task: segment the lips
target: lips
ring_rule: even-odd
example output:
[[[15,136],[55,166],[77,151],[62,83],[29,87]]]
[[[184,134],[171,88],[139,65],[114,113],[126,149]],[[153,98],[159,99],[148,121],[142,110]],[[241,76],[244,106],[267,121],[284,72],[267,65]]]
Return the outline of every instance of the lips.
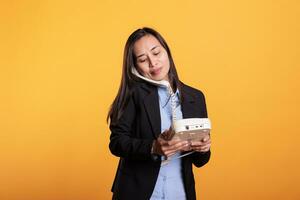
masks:
[[[159,74],[160,73],[162,68],[156,68],[158,69],[154,69],[150,71],[151,75],[155,76]]]

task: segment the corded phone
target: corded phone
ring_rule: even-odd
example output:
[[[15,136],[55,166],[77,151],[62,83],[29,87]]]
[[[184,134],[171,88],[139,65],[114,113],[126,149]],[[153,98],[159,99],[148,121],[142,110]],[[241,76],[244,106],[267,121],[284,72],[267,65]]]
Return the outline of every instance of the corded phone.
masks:
[[[177,120],[175,110],[176,106],[175,101],[175,96],[169,82],[165,80],[157,81],[147,78],[141,75],[135,68],[136,67],[132,67],[132,73],[138,77],[146,81],[158,86],[162,86],[167,87],[168,91],[171,96],[172,119],[172,128],[174,132],[174,136],[171,139],[171,140],[176,138],[181,140],[194,141],[200,141],[204,139],[210,132],[211,128],[211,124],[209,118],[191,118],[181,119]],[[175,158],[177,158],[182,157],[190,154],[194,152],[192,151]],[[168,160],[164,160],[162,164],[166,164],[170,159]]]

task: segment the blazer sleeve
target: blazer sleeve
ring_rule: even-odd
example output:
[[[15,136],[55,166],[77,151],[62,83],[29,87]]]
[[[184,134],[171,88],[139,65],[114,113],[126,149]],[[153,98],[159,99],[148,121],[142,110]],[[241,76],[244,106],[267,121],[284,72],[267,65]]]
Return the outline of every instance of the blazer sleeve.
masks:
[[[197,167],[201,167],[205,165],[210,159],[211,153],[210,149],[209,151],[204,153],[200,152],[196,152],[190,155],[192,157],[192,161],[195,166]],[[197,98],[197,101],[199,101],[197,105],[199,105],[201,110],[202,116],[202,117],[207,118],[208,116],[207,111],[205,98],[204,94],[200,91],[199,92],[199,98]]]
[[[147,160],[152,159],[151,155],[151,151],[153,140],[149,139],[134,138],[132,132],[134,130],[136,117],[136,107],[134,103],[133,97],[131,96],[128,102],[120,119],[115,122],[110,124],[110,129],[111,131],[109,147],[112,154],[116,156],[130,159],[139,160]]]

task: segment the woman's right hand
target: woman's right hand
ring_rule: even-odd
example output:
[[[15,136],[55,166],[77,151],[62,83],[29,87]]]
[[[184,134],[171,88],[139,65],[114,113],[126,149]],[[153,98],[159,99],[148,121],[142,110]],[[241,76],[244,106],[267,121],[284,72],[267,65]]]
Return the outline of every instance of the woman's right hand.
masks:
[[[170,129],[160,134],[160,135],[157,140],[154,140],[153,145],[153,153],[168,157],[169,157],[175,154],[177,152],[186,149],[189,145],[188,141],[182,141],[178,139],[174,139],[170,140],[170,137],[171,139],[173,133],[171,129]]]

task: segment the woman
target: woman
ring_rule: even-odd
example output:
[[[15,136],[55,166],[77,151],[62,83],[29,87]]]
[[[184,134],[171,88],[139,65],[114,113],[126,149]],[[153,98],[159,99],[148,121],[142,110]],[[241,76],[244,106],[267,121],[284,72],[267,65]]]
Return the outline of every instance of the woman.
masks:
[[[159,199],[182,200],[192,200],[196,199],[194,177],[192,169],[192,163],[198,168],[204,165],[209,161],[210,155],[210,139],[209,135],[201,141],[189,143],[187,141],[167,140],[172,132],[171,128],[172,118],[170,95],[167,88],[161,85],[161,81],[165,81],[169,82],[175,95],[175,113],[177,119],[186,118],[206,118],[207,114],[204,96],[202,92],[186,85],[179,80],[173,60],[168,46],[166,42],[160,34],[151,28],[143,28],[135,31],[130,35],[125,46],[123,64],[122,79],[118,93],[112,105],[108,114],[108,119],[110,119],[110,128],[111,132],[109,148],[113,155],[120,157],[118,168],[112,188],[113,195],[113,199],[124,200],[155,200]],[[166,157],[172,160],[167,165],[161,165],[162,159]],[[183,152],[194,151],[196,152],[184,157],[178,158]]]

